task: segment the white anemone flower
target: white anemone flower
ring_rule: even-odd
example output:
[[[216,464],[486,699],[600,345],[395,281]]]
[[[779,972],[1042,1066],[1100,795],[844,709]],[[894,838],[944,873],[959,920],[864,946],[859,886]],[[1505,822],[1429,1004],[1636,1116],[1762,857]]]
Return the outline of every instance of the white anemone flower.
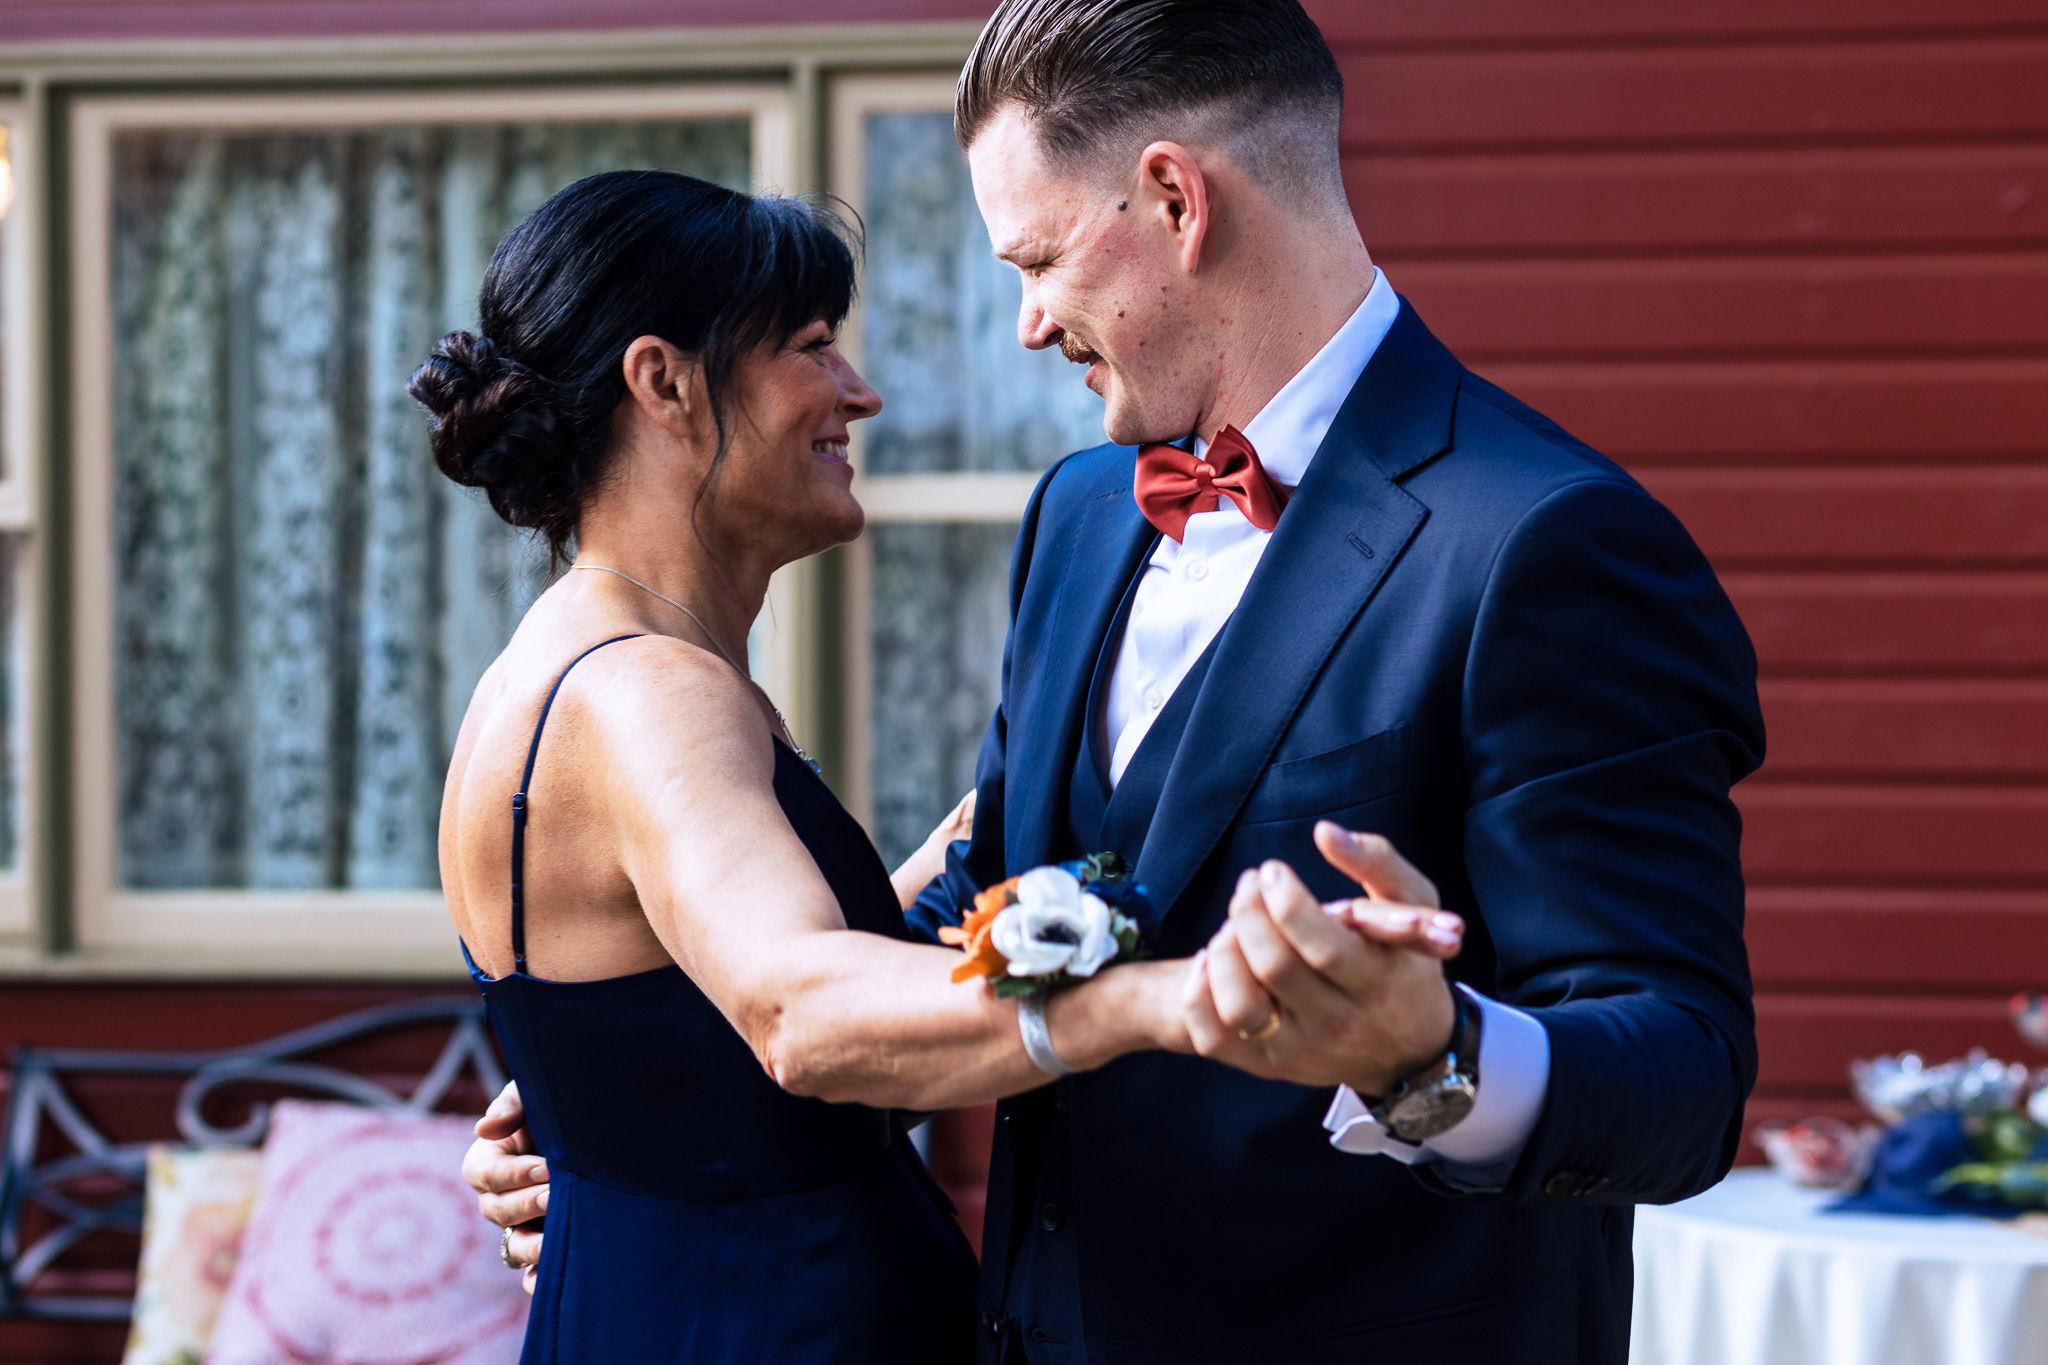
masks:
[[[1009,975],[1020,977],[1046,977],[1064,971],[1075,977],[1089,977],[1118,953],[1111,910],[1102,899],[1086,891],[1077,877],[1056,867],[1041,867],[1023,875],[1014,891],[1018,902],[999,913],[991,928],[991,942],[1009,961]]]

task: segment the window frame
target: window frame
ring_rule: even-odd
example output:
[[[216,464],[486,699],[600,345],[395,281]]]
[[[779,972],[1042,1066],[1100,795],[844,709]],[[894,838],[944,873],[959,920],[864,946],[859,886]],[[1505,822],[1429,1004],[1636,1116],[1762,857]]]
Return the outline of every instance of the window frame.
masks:
[[[742,116],[752,119],[752,181],[758,190],[795,185],[794,106],[790,81],[768,80],[292,94],[214,92],[80,97],[68,108],[70,259],[70,540],[71,810],[69,926],[71,942],[82,954],[128,959],[190,958],[213,967],[272,971],[315,963],[380,975],[452,975],[462,967],[440,891],[136,890],[119,883],[114,637],[116,588],[112,553],[114,494],[112,151],[116,134],[132,129],[365,129],[411,123],[443,124]],[[765,655],[755,666],[773,688],[805,672],[807,651],[795,634],[805,617],[786,582],[772,590]]]
[[[870,525],[933,523],[1014,523],[1020,520],[1043,471],[970,471],[881,475],[866,473],[862,428],[854,426],[849,454],[856,472],[854,489]],[[873,540],[869,533],[841,551],[840,656],[844,663],[840,728],[844,776],[834,784],[848,809],[867,826],[874,815],[873,652],[872,646]],[[830,83],[829,190],[866,220],[866,118],[872,113],[952,112],[956,74],[932,72],[840,75]],[[841,334],[841,349],[857,368],[863,361],[861,310],[857,302]]]
[[[0,535],[18,536],[12,586],[11,631],[0,643],[9,658],[14,685],[16,755],[16,824],[13,866],[0,870],[0,935],[23,935],[34,931],[34,877],[37,861],[36,780],[43,766],[45,726],[36,710],[42,694],[31,644],[37,637],[40,595],[35,404],[35,380],[29,240],[32,216],[26,209],[31,196],[24,182],[33,180],[34,170],[27,102],[17,97],[0,98],[0,126],[7,128],[6,159],[11,180],[11,201],[5,205],[6,229],[0,236],[0,337],[0,476]]]

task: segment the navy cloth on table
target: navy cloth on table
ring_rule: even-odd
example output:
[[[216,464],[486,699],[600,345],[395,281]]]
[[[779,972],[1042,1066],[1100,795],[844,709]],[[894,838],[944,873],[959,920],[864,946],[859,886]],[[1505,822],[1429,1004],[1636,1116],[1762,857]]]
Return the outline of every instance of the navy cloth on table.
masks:
[[[983,886],[1038,865],[1105,849],[1124,855],[1153,900],[1148,946],[1162,958],[1193,953],[1222,925],[1237,874],[1269,857],[1288,860],[1323,899],[1357,894],[1312,845],[1317,819],[1383,833],[1430,877],[1470,928],[1450,975],[1535,1017],[1549,1036],[1551,1070],[1542,1116],[1497,1189],[1458,1188],[1434,1168],[1333,1151],[1321,1122],[1333,1090],[1269,1081],[1193,1057],[1143,1052],[1002,1102],[989,1189],[981,1296],[984,1361],[1040,1365],[1372,1365],[1392,1359],[1620,1365],[1629,1349],[1631,1205],[1703,1191],[1729,1170],[1756,1066],[1734,783],[1757,766],[1764,747],[1753,650],[1713,572],[1679,522],[1621,469],[1457,362],[1404,302],[1281,514],[1255,574],[1206,658],[1179,685],[1112,792],[1104,786],[1093,730],[1133,587],[1159,537],[1134,501],[1135,448],[1100,446],[1054,464],[1027,505],[1016,544],[1000,705],[980,753],[975,828],[910,915],[930,934]]]
[[[1827,1206],[1826,1211],[1929,1216],[1962,1215],[1992,1218],[2016,1218],[2022,1209],[1962,1188],[1933,1193],[1931,1184],[1954,1167],[1979,1160],[1979,1155],[1964,1128],[1961,1117],[1951,1111],[1932,1111],[1908,1117],[1885,1132],[1874,1155],[1870,1173],[1859,1190]]]
[[[712,1002],[677,965],[595,982],[550,981],[525,972],[521,836],[514,848],[514,973],[493,980],[472,967],[552,1179],[543,1250],[521,1365],[870,1365],[955,1365],[972,1357],[974,1258],[935,1184],[891,1111],[792,1096],[779,1088]],[[803,761],[777,741],[773,787],[784,812],[831,887],[851,928],[902,939],[903,920],[887,872],[862,830]],[[543,708],[517,805],[522,809],[547,711]]]

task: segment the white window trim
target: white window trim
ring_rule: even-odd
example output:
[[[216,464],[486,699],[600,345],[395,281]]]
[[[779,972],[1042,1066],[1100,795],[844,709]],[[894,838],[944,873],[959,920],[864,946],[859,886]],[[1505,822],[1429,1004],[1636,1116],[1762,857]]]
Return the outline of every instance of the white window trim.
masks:
[[[854,489],[871,525],[890,523],[979,522],[1018,522],[1041,475],[1034,472],[981,472],[865,475],[862,431],[856,424],[849,452],[857,473]],[[865,536],[846,548],[843,579],[842,654],[846,668],[843,721],[845,776],[837,785],[846,805],[865,825],[873,822],[872,626],[873,556],[871,537]],[[830,97],[830,188],[865,219],[867,211],[864,119],[877,112],[951,112],[957,78],[948,73],[841,77],[832,83]],[[857,367],[863,360],[861,321],[858,305],[843,330],[842,350]]]
[[[88,955],[189,950],[224,968],[246,954],[254,970],[270,971],[297,962],[381,974],[460,973],[461,959],[440,892],[136,891],[119,886],[114,677],[113,481],[112,142],[125,129],[369,128],[411,123],[489,123],[592,119],[750,117],[755,189],[790,187],[797,154],[791,94],[786,81],[545,90],[81,99],[71,106],[73,545],[73,749],[72,926],[76,946]],[[757,669],[775,683],[801,673],[800,650],[776,646],[806,619],[785,583],[770,592],[776,630]],[[24,891],[19,912],[26,924],[29,902]]]
[[[0,99],[0,123],[8,128],[6,150],[12,197],[0,260],[0,334],[4,334],[4,376],[0,376],[5,409],[0,416],[0,534],[18,533],[21,541],[13,579],[12,637],[0,639],[0,649],[8,653],[14,682],[15,732],[18,748],[14,866],[0,871],[0,936],[21,936],[32,932],[34,921],[32,886],[36,776],[41,771],[43,725],[34,723],[33,709],[39,701],[32,645],[38,620],[38,544],[35,536],[36,482],[34,385],[37,381],[27,240],[33,215],[23,210],[33,197],[24,193],[24,181],[35,178],[25,103]]]

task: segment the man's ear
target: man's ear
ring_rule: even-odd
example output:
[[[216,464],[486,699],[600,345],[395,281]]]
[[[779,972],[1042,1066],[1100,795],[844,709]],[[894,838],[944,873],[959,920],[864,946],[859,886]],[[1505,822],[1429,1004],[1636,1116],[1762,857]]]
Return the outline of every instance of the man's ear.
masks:
[[[659,336],[644,335],[629,343],[622,360],[624,378],[633,404],[648,419],[681,438],[692,435],[699,368],[692,357]]]
[[[1202,249],[1213,223],[1206,179],[1193,153],[1185,145],[1167,140],[1150,143],[1140,154],[1138,169],[1138,194],[1147,211],[1156,214],[1172,236],[1182,269],[1191,276],[1199,270]]]

